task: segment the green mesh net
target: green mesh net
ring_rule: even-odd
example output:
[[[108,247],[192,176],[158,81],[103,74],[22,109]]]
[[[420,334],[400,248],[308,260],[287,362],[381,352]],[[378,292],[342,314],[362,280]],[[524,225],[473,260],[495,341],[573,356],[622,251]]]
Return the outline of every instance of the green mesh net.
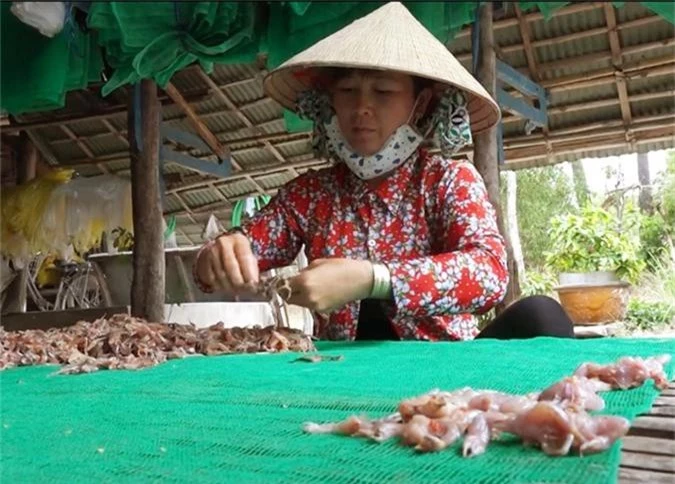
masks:
[[[647,356],[674,352],[674,340],[566,340],[542,338],[534,340],[510,341],[482,340],[458,343],[319,343],[323,353],[344,356],[343,361],[312,364],[295,362],[296,354],[247,355],[187,358],[142,371],[104,371],[86,375],[54,376],[55,366],[12,369],[0,373],[1,404],[1,482],[63,482],[369,482],[596,483],[615,482],[620,458],[620,443],[603,453],[587,456],[550,457],[507,436],[491,444],[486,454],[468,460],[460,457],[460,444],[438,454],[419,454],[392,441],[381,444],[333,435],[306,435],[300,428],[304,421],[336,421],[355,413],[376,417],[390,413],[400,400],[435,388],[450,389],[467,386],[522,393],[540,389],[569,374],[583,361],[609,362],[626,355]],[[606,413],[632,418],[649,409],[657,393],[650,381],[638,389],[605,393]],[[672,362],[667,371],[673,374]]]

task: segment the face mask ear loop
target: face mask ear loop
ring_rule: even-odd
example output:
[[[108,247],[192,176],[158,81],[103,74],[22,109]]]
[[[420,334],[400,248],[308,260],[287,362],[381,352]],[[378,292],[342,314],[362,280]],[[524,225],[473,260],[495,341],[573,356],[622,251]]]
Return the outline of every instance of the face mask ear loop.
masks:
[[[418,95],[415,100],[414,104],[411,111],[405,124],[409,126],[419,135],[425,140],[429,134],[433,131],[433,127],[431,124],[427,128],[426,132],[422,133],[419,129],[418,124],[422,116],[420,115],[413,123],[413,117],[415,114],[415,110],[418,104],[420,99],[420,95]]]

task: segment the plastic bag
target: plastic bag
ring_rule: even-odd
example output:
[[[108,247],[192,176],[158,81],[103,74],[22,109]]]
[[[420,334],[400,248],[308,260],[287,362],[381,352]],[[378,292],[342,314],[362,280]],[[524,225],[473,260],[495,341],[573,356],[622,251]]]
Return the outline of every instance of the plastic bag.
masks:
[[[218,220],[215,215],[211,214],[208,220],[204,230],[202,234],[202,238],[207,241],[213,240],[224,231]]]
[[[56,170],[27,184],[2,191],[2,254],[14,260],[26,260],[37,253],[54,254],[67,261],[73,256],[74,251],[83,254],[100,245],[104,232],[110,232],[119,227],[132,232],[133,226],[130,182],[114,175],[107,175],[69,180],[73,170]]]
[[[13,2],[10,11],[24,23],[36,29],[43,35],[50,38],[61,32],[65,24],[66,10],[64,2]]]

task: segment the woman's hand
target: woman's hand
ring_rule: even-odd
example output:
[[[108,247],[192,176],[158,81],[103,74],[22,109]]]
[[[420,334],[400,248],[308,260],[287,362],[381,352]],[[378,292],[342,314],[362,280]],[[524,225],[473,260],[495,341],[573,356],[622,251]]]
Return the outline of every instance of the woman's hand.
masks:
[[[205,284],[221,291],[227,295],[235,297],[244,294],[252,294],[255,290],[259,281],[259,271],[257,261],[251,249],[250,241],[241,233],[235,233],[219,237],[212,243],[200,252],[197,262],[197,277]]]
[[[287,302],[304,307],[317,312],[329,312],[339,308],[352,301],[368,298],[373,284],[373,273],[372,264],[366,260],[358,260],[339,258],[317,259],[311,263],[297,275],[288,280],[293,293]]]

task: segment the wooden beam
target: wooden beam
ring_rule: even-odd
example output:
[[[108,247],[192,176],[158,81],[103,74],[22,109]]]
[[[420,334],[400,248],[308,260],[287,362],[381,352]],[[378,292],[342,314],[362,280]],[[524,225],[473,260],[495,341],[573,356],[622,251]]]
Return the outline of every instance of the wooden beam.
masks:
[[[25,130],[25,132],[42,156],[42,157],[51,167],[58,165],[59,161],[55,154],[54,154],[46,141],[34,130]],[[3,133],[5,132],[3,127]]]
[[[601,51],[571,58],[563,59],[540,64],[539,66],[541,73],[562,68],[600,60],[605,60],[611,58],[611,52],[607,51]],[[622,56],[637,54],[675,45],[675,38],[670,38],[665,40],[646,43],[624,48],[622,50]]]
[[[608,134],[625,133],[624,125],[622,120],[611,120],[569,127],[553,131],[549,135],[549,139],[553,141],[565,139],[585,139],[590,141],[594,136],[602,137]],[[648,116],[633,119],[632,128],[635,131],[639,131],[666,126],[675,121],[675,112],[665,115]],[[524,147],[538,144],[546,140],[541,134],[532,134],[506,138],[504,146],[510,149],[518,147]]]
[[[63,123],[70,123],[86,121],[97,121],[103,119],[107,119],[114,116],[123,114],[127,112],[127,106],[115,106],[103,112],[95,113],[82,113],[75,115],[60,116],[52,119],[25,123],[13,123],[9,126],[3,126],[2,133],[13,133],[28,129],[35,129],[59,125]],[[200,91],[197,93],[184,96],[190,102],[200,102],[209,98],[207,91]],[[159,102],[163,105],[171,105],[175,103],[167,96],[159,96]]]
[[[17,162],[17,177],[16,182],[18,186],[26,183],[35,178],[37,173],[37,166],[40,154],[36,147],[25,132],[20,134],[19,141],[19,156]]]
[[[506,247],[509,278],[506,294],[503,300],[496,308],[496,312],[500,313],[512,302],[518,299],[520,295],[520,290],[517,270],[509,237],[506,228],[500,200],[500,186],[497,138],[497,125],[487,130],[474,136],[474,164],[484,180],[489,198],[495,209],[499,230],[504,238]],[[478,8],[479,39],[476,77],[491,96],[495,97],[497,77],[493,21],[493,6],[490,2],[481,4]]]
[[[549,46],[550,45],[558,45],[565,42],[574,41],[594,36],[605,35],[609,29],[607,26],[603,26],[584,30],[545,39],[532,40],[531,44],[533,48]],[[659,15],[654,15],[625,22],[616,26],[616,29],[621,30],[638,27],[643,27],[649,24],[664,21]],[[505,54],[523,51],[526,48],[524,42],[500,47],[502,53]],[[471,53],[464,53],[456,56],[460,62],[471,60]],[[516,16],[514,25],[519,25],[518,17]],[[524,20],[528,16],[523,16]]]
[[[569,141],[553,142],[554,152],[557,155],[566,155],[591,151],[597,151],[605,149],[627,147],[631,145],[626,141],[623,131],[616,135],[604,135],[601,142],[592,145],[583,137],[578,137]],[[524,161],[540,159],[546,155],[546,149],[544,143],[523,148],[519,148],[511,150],[506,150],[507,163],[504,165],[504,169],[518,168],[531,166],[519,166],[518,161]],[[658,141],[668,141],[672,142],[675,137],[675,125],[669,126],[661,126],[646,130],[635,131],[635,145]],[[539,163],[535,166],[542,166],[547,163]]]
[[[102,119],[101,121],[108,130],[108,131],[114,135],[121,141],[126,145],[129,146],[129,143],[127,138],[123,135],[121,131],[117,130],[108,119]],[[103,134],[106,135],[106,133]],[[54,142],[51,143],[54,144]]]
[[[135,86],[136,92],[130,99],[129,118],[132,194],[134,237],[133,262],[133,275],[131,291],[131,311],[134,316],[141,317],[153,322],[163,322],[165,297],[165,261],[163,237],[159,155],[160,137],[160,106],[157,96],[157,87],[153,80],[143,80]],[[133,105],[135,96],[140,97],[140,106]],[[136,139],[136,131],[140,134],[142,139]],[[140,107],[140,112],[135,111]]]
[[[311,168],[316,168],[328,166],[330,162],[323,160],[312,159],[295,162],[291,161],[287,164],[283,165],[275,164],[253,170],[249,170],[231,175],[225,179],[219,180],[216,186],[225,183],[230,183],[242,179],[247,179],[250,177],[279,172],[287,171],[289,166],[291,166],[296,169]],[[185,185],[168,190],[167,193],[188,190],[205,187],[214,182],[210,180],[208,181],[202,181]]]
[[[615,81],[619,99],[622,118],[627,131],[627,137],[630,126],[632,117],[625,77],[622,73],[623,63],[620,41],[617,31],[617,22],[614,8],[611,3],[605,3],[604,9],[608,32],[611,53],[612,55],[612,64],[616,70],[615,75]]]
[[[301,133],[282,133],[274,135],[268,135],[258,138],[246,138],[230,142],[231,155],[257,149],[255,146],[247,146],[235,149],[234,146],[244,144],[248,145],[253,144],[263,144],[266,142],[278,144],[283,144],[296,142],[311,139],[311,133],[303,132]],[[121,151],[114,153],[110,153],[104,156],[95,158],[85,158],[65,161],[60,164],[66,166],[76,166],[94,163],[109,163],[126,161],[128,156],[126,151]],[[214,160],[216,155],[200,156],[201,159],[210,160]],[[187,153],[193,151],[192,149],[174,149],[180,153]]]
[[[565,113],[575,112],[620,104],[620,100],[614,96],[610,98],[600,99],[583,103],[566,105],[553,107],[548,109],[549,116]],[[675,97],[675,89],[668,89],[664,91],[650,92],[630,95],[627,99],[631,102],[637,102],[655,99]],[[502,121],[505,124],[517,122],[522,122],[521,118],[512,115],[504,114]]]
[[[249,128],[254,128],[254,124],[241,110],[224,91],[220,90],[215,83],[205,72],[201,71],[200,75],[204,81],[208,84],[211,89],[217,90],[217,96],[227,105],[229,109],[234,111],[236,115],[245,126]],[[263,141],[263,144],[266,149],[271,152],[276,159],[281,162],[287,162],[278,150],[267,141]]]
[[[72,140],[75,142],[85,155],[92,159],[96,157],[89,147],[79,138],[75,134],[71,129],[64,124],[61,124],[60,127],[63,132]],[[109,173],[108,168],[102,163],[96,163],[96,166],[104,173]]]
[[[180,195],[180,193],[176,192],[170,193],[177,199],[187,215],[193,223],[197,224],[197,222],[192,213],[191,209]]]
[[[230,156],[229,149],[221,144],[217,138],[199,117],[193,108],[185,99],[176,87],[170,81],[164,89],[170,98],[182,109],[199,135],[217,156],[222,160],[228,159]]]
[[[521,11],[517,3],[514,3],[515,14],[518,20],[520,33],[522,39],[529,71],[533,80],[539,81],[540,76],[539,76],[537,64],[532,46],[530,26],[527,20]]]
[[[567,76],[559,77],[552,79],[540,81],[543,88],[552,90],[570,85],[577,85],[584,81],[613,76],[616,71],[615,67],[608,67],[595,70]],[[671,64],[675,62],[672,55],[669,55],[651,59],[643,59],[628,65],[624,66],[624,74],[634,73],[637,74],[652,68],[661,67]]]
[[[519,28],[525,51],[530,76],[534,81],[539,82],[541,78],[539,71],[533,46],[531,31],[529,23],[522,14],[521,10],[517,3],[514,3],[515,14],[519,22]],[[550,143],[548,140],[549,128],[548,123],[542,127],[542,129],[549,151],[551,151]]]
[[[580,2],[559,9],[552,13],[552,17],[558,17],[573,14],[587,12],[600,8],[603,4],[603,2]],[[518,25],[518,21],[516,17],[511,17],[505,19],[494,21],[493,26],[495,30],[499,30]],[[527,13],[525,17],[528,21],[532,21],[544,19],[544,17],[542,13],[538,11],[537,12]],[[470,36],[471,26],[468,26],[458,33],[455,38],[461,38]]]
[[[240,110],[223,90],[219,89],[213,80],[204,71],[200,69],[199,74],[203,81],[214,91],[216,96],[230,109],[233,110],[245,127],[254,129],[259,132],[254,126],[254,123]],[[265,194],[265,189],[261,186],[251,177],[246,177],[256,188],[259,194],[261,195]],[[232,164],[235,171],[242,171],[242,167],[232,159]],[[270,146],[269,141],[264,146],[269,147]]]
[[[592,74],[586,79],[580,79],[573,83],[569,83],[549,88],[549,92],[554,93],[564,92],[572,90],[586,89],[592,87],[603,85],[613,82],[617,75],[622,76],[627,80],[634,78],[639,78],[643,79],[660,76],[672,75],[675,70],[675,60],[669,64],[642,68],[638,70],[632,69],[624,68],[623,73],[619,72],[613,68],[606,69],[611,73],[603,77],[596,77]]]

